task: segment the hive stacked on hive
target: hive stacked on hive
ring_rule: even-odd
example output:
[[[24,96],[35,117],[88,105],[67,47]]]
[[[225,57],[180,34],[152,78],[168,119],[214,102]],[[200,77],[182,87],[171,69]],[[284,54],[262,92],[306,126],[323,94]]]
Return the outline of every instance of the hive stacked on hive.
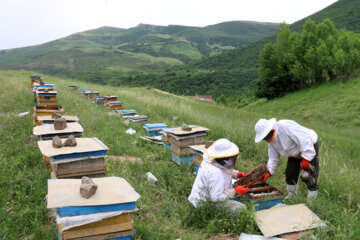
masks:
[[[206,131],[210,129],[200,126],[192,125],[186,128],[182,127],[165,130],[167,142],[170,144],[170,149],[172,153],[172,160],[179,164],[186,164],[191,162],[194,160],[195,156],[192,150],[189,146],[193,145],[197,145],[204,144],[205,142]]]
[[[51,84],[46,84],[39,77],[30,77],[30,82],[34,92],[34,97],[37,104],[34,108],[34,123],[33,134],[39,138],[38,146],[42,154],[44,162],[52,169],[51,177],[48,181],[48,208],[55,209],[59,239],[105,239],[130,240],[135,233],[134,224],[130,214],[136,210],[135,203],[139,196],[125,179],[114,177],[104,177],[106,169],[105,160],[109,148],[97,138],[81,138],[83,129],[79,123],[77,116],[65,116],[63,107],[56,105],[56,95],[55,86]],[[87,89],[80,89],[75,86],[69,86],[69,91],[78,92],[82,95],[94,100],[100,93]],[[87,183],[83,185],[79,178],[85,176],[95,177],[93,185]],[[96,194],[91,197],[86,194],[91,192]],[[93,190],[99,189],[97,193]]]
[[[60,240],[81,239],[115,239],[130,240],[135,233],[134,224],[130,214],[136,211],[136,202],[140,196],[125,179],[118,177],[93,178],[89,183],[89,179],[48,179],[48,194],[47,209],[55,209],[58,232],[58,237]],[[85,191],[91,187],[92,191]]]
[[[30,79],[30,86],[32,89],[35,85],[35,84],[39,85],[43,84],[43,82],[41,78],[41,76],[37,75],[33,75],[29,77]]]

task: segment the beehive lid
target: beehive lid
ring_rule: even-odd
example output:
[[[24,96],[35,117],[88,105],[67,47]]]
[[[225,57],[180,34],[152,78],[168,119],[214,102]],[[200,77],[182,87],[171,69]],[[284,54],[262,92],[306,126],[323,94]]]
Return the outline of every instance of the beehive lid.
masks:
[[[52,145],[52,140],[40,141],[38,141],[38,146],[42,154],[43,155],[49,157],[54,157],[54,156],[70,154],[77,153],[91,152],[108,150],[108,148],[103,142],[96,138],[76,138],[77,146],[72,147],[68,147],[54,148]],[[61,139],[63,143],[67,140],[65,139]]]
[[[205,144],[200,144],[202,145],[194,145],[188,146],[196,152],[201,153],[207,152],[206,151],[207,149],[205,148]]]
[[[51,121],[56,119],[53,119],[51,115],[46,115],[48,116],[39,116],[36,118],[40,121]],[[60,117],[65,118],[66,121],[74,121],[74,122],[79,120],[77,116],[73,116],[63,115]]]
[[[98,185],[98,188],[95,195],[88,199],[83,198],[80,194],[81,179],[48,179],[48,187],[47,208],[54,208],[76,206],[94,206],[116,204],[126,203],[131,202],[135,202],[141,197],[126,180],[122,178],[118,177],[104,177],[102,178],[93,178],[94,183]]]
[[[67,123],[67,127],[65,129],[61,130],[55,130],[54,125],[52,124],[48,124],[37,126],[36,125],[33,129],[33,133],[35,136],[39,136],[51,134],[69,133],[76,132],[83,132],[83,128],[82,127],[79,123],[75,122],[69,122],[71,123]]]
[[[178,135],[187,135],[202,132],[208,131],[210,129],[200,126],[194,125],[190,125],[188,126],[192,128],[191,131],[185,131],[181,129],[181,127],[169,129],[170,130],[166,130],[166,132],[171,134]]]

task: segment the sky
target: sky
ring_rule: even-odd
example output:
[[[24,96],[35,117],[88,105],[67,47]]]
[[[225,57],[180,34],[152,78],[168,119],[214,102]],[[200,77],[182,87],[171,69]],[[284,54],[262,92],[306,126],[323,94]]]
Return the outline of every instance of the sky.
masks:
[[[134,27],[141,23],[165,26],[174,25],[197,26],[201,27],[227,21],[241,20],[278,23],[283,22],[290,24],[308,16],[336,2],[336,0],[215,0],[98,0],[0,0],[0,50],[40,44],[80,32],[105,26],[128,28]]]

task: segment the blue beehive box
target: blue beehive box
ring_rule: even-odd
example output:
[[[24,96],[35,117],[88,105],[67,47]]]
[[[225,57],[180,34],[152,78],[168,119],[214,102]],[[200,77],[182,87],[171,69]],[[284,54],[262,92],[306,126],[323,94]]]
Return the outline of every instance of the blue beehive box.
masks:
[[[95,99],[94,100],[97,105],[104,105],[105,99],[103,96],[97,96],[93,98]]]
[[[195,159],[195,155],[181,156],[179,156],[172,152],[172,162],[173,160],[176,164],[181,165],[185,165],[189,164]]]
[[[147,122],[149,118],[149,117],[145,115],[135,116],[137,115],[133,116],[129,118],[128,119],[133,123],[143,124]]]
[[[118,110],[118,111],[123,118],[129,118],[135,116],[137,112],[136,111],[135,109],[128,109],[126,110]]]
[[[283,202],[284,196],[283,192],[268,184],[261,181],[260,181],[249,187],[249,192],[241,196],[237,196],[234,200],[240,200],[241,198],[245,198],[249,201],[253,203],[256,211],[267,209],[272,207],[278,204]],[[261,187],[259,188],[266,187],[269,189],[265,189],[258,191],[254,191],[254,189]]]
[[[58,227],[58,239],[62,240],[73,239],[86,239],[90,238],[103,239],[131,239],[131,236],[135,234],[134,223],[131,217],[131,213],[136,211],[135,203],[140,196],[125,179],[118,177],[105,177],[92,179],[98,187],[95,195],[87,199],[83,198],[79,193],[81,183],[81,179],[48,179],[48,195],[47,208],[55,209],[58,215],[57,219]],[[99,216],[100,213],[102,217],[95,221],[90,216]],[[79,215],[84,218],[79,222],[76,220]],[[68,225],[64,227],[63,222],[66,222]]]
[[[150,123],[148,124],[144,124],[144,126],[143,126],[150,137],[155,136],[161,135],[161,131],[164,129],[166,129],[169,127],[165,124],[161,123]]]

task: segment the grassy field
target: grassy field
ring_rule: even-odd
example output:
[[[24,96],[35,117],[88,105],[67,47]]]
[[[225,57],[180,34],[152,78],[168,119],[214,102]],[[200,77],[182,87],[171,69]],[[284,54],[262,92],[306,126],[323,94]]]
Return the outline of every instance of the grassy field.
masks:
[[[258,106],[258,110],[236,110],[214,104],[209,104],[183,97],[143,88],[124,88],[90,84],[64,79],[43,76],[46,83],[55,83],[59,94],[57,102],[65,108],[66,114],[78,116],[86,137],[96,137],[103,141],[110,149],[109,154],[135,156],[140,157],[144,163],[123,163],[112,160],[107,161],[107,176],[119,176],[125,178],[141,196],[136,205],[141,209],[134,217],[137,239],[236,239],[241,232],[261,234],[253,218],[252,210],[244,211],[241,215],[230,217],[221,209],[216,211],[211,204],[195,210],[187,201],[195,177],[193,165],[179,167],[170,161],[170,153],[162,147],[144,141],[138,138],[146,133],[139,125],[126,125],[120,117],[111,114],[103,107],[97,106],[86,99],[68,91],[67,86],[74,85],[99,91],[103,94],[116,94],[124,104],[125,109],[135,108],[139,113],[149,115],[152,122],[164,122],[171,127],[179,126],[183,122],[205,126],[211,129],[206,138],[213,141],[224,136],[235,142],[241,150],[237,163],[237,169],[247,172],[260,163],[267,160],[267,143],[254,144],[254,125],[260,117],[291,117],[282,112],[283,104],[279,104],[279,108],[265,111]],[[0,94],[0,132],[2,140],[0,147],[0,204],[0,239],[56,239],[56,226],[48,216],[44,201],[47,191],[46,182],[50,174],[41,163],[41,155],[36,145],[28,140],[32,130],[32,110],[34,103],[28,80],[29,72],[1,71],[0,76],[1,89]],[[309,121],[301,121],[304,125],[315,130],[319,135],[321,171],[319,181],[319,198],[309,206],[315,213],[327,223],[327,231],[315,230],[314,235],[319,239],[360,239],[360,189],[358,185],[360,165],[360,141],[350,129],[358,130],[358,126],[351,123],[344,123],[336,126],[322,122],[321,116],[327,113],[324,109],[323,114],[310,114]],[[284,171],[286,162],[283,158],[276,174],[268,180],[271,184],[285,191]],[[347,111],[348,99],[357,95],[344,93],[338,107],[332,110],[334,114],[341,113],[349,114],[343,121],[348,121],[355,110]],[[160,181],[156,188],[152,187],[146,182],[145,173],[151,171]],[[298,201],[289,203],[306,203],[306,188],[301,182]],[[126,135],[125,130],[131,127],[137,130],[136,135]],[[327,103],[321,99],[310,101],[309,107],[320,101],[323,107]],[[20,118],[16,115],[26,111],[31,111],[30,115]],[[355,80],[351,88],[359,87],[359,81]],[[306,105],[301,105],[307,112]],[[324,108],[317,108],[320,113]],[[298,116],[294,120],[299,121]]]

